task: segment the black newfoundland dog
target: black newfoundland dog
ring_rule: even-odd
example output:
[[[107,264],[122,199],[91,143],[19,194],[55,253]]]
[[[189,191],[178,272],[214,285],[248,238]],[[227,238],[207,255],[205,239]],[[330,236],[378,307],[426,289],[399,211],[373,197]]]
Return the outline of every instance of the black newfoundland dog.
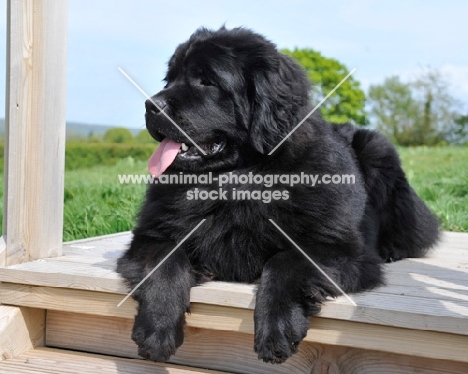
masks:
[[[211,172],[214,177],[224,174],[265,176],[306,174],[319,176],[352,175],[355,182],[342,184],[326,183],[287,185],[278,180],[271,186],[243,183],[233,178],[223,186],[225,197],[217,184],[153,184],[149,186],[130,247],[119,260],[117,270],[130,288],[134,287],[203,220],[207,220],[132,294],[138,304],[132,337],[138,346],[140,355],[155,361],[166,361],[184,340],[184,314],[190,310],[190,288],[209,280],[258,283],[254,316],[255,328],[254,349],[264,362],[281,363],[295,353],[309,326],[308,317],[318,314],[325,299],[341,294],[285,237],[269,220],[273,221],[346,292],[358,292],[383,284],[382,262],[422,256],[438,239],[438,221],[408,184],[397,154],[391,143],[378,133],[345,125],[329,124],[316,114],[312,115],[273,153],[268,155],[314,108],[309,98],[310,84],[305,72],[295,61],[277,51],[276,46],[262,36],[244,28],[212,30],[201,28],[179,46],[170,60],[164,89],[146,102],[146,123],[149,133],[162,144],[149,161],[150,172],[157,177],[186,173],[198,175]],[[271,193],[272,199],[234,198],[235,193],[259,190],[261,194]],[[195,199],[196,191],[219,192],[218,199]],[[168,117],[180,127],[181,132]]]

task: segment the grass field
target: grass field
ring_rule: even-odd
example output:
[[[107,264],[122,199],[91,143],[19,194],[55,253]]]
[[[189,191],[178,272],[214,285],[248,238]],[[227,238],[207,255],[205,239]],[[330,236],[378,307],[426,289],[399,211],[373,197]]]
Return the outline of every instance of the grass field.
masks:
[[[416,148],[405,148],[399,149],[404,169],[411,184],[419,195],[439,218],[443,229],[450,231],[461,231],[468,232],[468,147],[443,147],[439,148],[420,147]]]
[[[137,211],[144,198],[146,188],[144,184],[119,184],[118,174],[147,174],[146,162],[138,161],[129,158],[121,160],[114,166],[105,166],[66,172],[65,176],[64,211],[64,241],[130,230],[134,224]]]
[[[66,172],[65,183],[64,241],[130,230],[134,224],[136,214],[145,194],[145,186],[136,184],[119,184],[118,174],[146,174],[146,162],[130,159],[121,159],[115,166],[101,166]],[[403,148],[399,150],[408,179],[419,195],[439,217],[443,230],[468,232],[468,147],[452,148],[421,148]]]

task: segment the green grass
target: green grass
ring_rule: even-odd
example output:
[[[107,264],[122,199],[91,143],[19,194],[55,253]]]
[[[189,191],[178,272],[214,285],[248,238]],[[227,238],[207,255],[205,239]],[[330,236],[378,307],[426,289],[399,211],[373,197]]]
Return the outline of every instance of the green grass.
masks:
[[[135,222],[135,217],[144,198],[146,186],[135,184],[119,184],[118,174],[147,174],[146,162],[127,158],[119,161],[113,166],[101,166],[65,172],[64,241],[130,230]],[[403,148],[399,149],[405,171],[411,184],[419,195],[439,217],[444,230],[468,232],[468,147],[454,148],[450,147],[432,148],[420,147],[418,148]],[[0,195],[3,195],[3,181],[0,186]]]
[[[65,173],[64,216],[64,241],[130,230],[133,226],[138,209],[143,201],[146,189],[144,184],[119,184],[118,174],[147,174],[146,162],[129,159],[120,160],[115,166],[100,166],[83,170],[69,171]]]
[[[418,147],[416,148],[400,148],[399,151],[408,180],[418,194],[438,217],[444,230],[468,232],[468,147]]]

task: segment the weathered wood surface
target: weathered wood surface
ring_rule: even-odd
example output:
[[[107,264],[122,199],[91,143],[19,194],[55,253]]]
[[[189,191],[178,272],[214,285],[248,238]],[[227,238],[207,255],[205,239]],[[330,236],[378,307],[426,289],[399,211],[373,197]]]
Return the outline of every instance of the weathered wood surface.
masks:
[[[405,329],[371,324],[320,318],[314,318],[305,341],[320,343],[330,345],[344,346],[365,349],[440,359],[451,359],[456,361],[467,362],[466,347],[468,343],[468,336],[420,330]],[[108,319],[106,323],[109,328],[114,329],[116,324],[112,318],[120,318],[126,326],[131,326],[135,310],[134,303],[125,304],[120,308],[113,308],[122,296],[117,294],[104,294],[88,291],[47,288],[43,287],[41,292],[31,294],[30,290],[24,290],[26,296],[21,296],[17,302],[26,305],[30,305],[48,309],[49,318],[55,315],[53,311],[65,311],[78,314],[79,324],[89,326],[99,315]],[[187,316],[187,326],[210,330],[239,332],[253,334],[253,310],[198,303],[192,303],[191,314]],[[95,329],[82,329],[85,341],[89,341],[89,333]],[[48,334],[53,332],[53,325],[49,319],[48,326]],[[38,287],[10,285],[14,287],[26,287],[36,291]],[[109,349],[120,349],[120,342]],[[17,290],[11,294],[16,297],[21,293]],[[72,324],[73,319],[69,315],[67,319]],[[111,316],[115,310],[119,311],[116,316]],[[112,332],[106,332],[105,336],[112,336]],[[127,327],[127,338],[131,335]],[[79,334],[79,327],[75,331]],[[113,337],[111,340],[119,341]],[[73,342],[77,342],[78,336]]]
[[[49,348],[38,348],[13,359],[0,362],[0,374],[93,374],[97,373],[110,374],[192,374],[203,373],[221,374],[225,372],[187,367],[171,364],[157,364],[146,361],[121,358]],[[343,350],[329,349],[329,347],[311,347],[310,350],[319,357],[311,365],[307,371],[291,371],[282,373],[307,374],[400,374],[466,374],[467,366],[449,361],[424,360],[407,356],[387,355],[377,352],[365,352],[358,350],[347,349]],[[255,374],[267,374],[274,373],[279,366],[267,365],[262,371],[254,368],[250,372],[238,371],[238,373]],[[243,343],[243,339],[238,337],[234,343]]]
[[[5,150],[3,234],[6,246],[0,249],[0,265],[19,263],[45,257],[61,255],[62,244],[65,140],[66,59],[67,23],[67,1],[45,0],[25,0],[23,1],[8,1],[8,11],[7,76]]]
[[[25,352],[30,350],[35,347],[43,344],[44,340],[45,312],[44,310],[21,307],[22,308],[0,305],[0,361],[16,357]]]
[[[374,350],[396,354],[438,359],[444,359],[468,363],[466,352],[468,341],[467,336],[398,328],[319,318],[313,318],[304,342],[318,343],[327,345]],[[137,357],[136,346],[130,339],[133,320],[128,318],[106,317],[56,311],[49,311],[47,317],[47,345],[80,350],[85,349],[94,352],[121,355],[127,357]],[[243,359],[257,360],[256,355],[253,351],[253,314],[252,310],[230,308],[201,304],[193,304],[191,313],[186,318],[188,327],[196,329],[191,331],[212,331],[213,345],[226,344],[225,350],[234,349],[231,338],[222,338],[225,336],[229,337],[233,334],[241,333],[249,336],[250,341],[248,345],[239,345],[245,353]],[[187,365],[193,357],[189,358],[182,354],[189,345],[185,345],[176,356],[184,359],[183,363]],[[294,356],[301,362],[313,360],[315,356],[309,357],[302,354]],[[206,347],[199,346],[203,351]]]
[[[435,338],[433,342],[434,351],[444,355],[444,361],[425,357],[407,356],[414,351],[413,347],[420,337],[408,334],[399,336],[399,341],[390,339],[388,343],[390,350],[398,344],[401,354],[378,352],[372,350],[372,344],[368,344],[369,350],[355,349],[360,346],[359,338],[351,348],[305,341],[300,344],[298,353],[281,365],[265,364],[258,360],[253,350],[252,322],[244,322],[246,326],[231,330],[229,324],[220,330],[212,330],[220,327],[216,318],[201,316],[202,311],[195,311],[199,328],[190,327],[186,329],[186,339],[170,362],[188,365],[248,374],[309,374],[326,373],[331,374],[370,373],[429,373],[433,374],[448,373],[466,373],[468,369],[468,362],[452,362],[446,354],[451,348]],[[49,312],[47,319],[48,328],[47,341],[50,346],[134,358],[138,358],[136,347],[130,337],[132,323],[131,319],[80,315],[75,313]],[[459,347],[459,356],[464,356],[464,347]],[[312,335],[322,330],[315,329],[312,324]],[[378,334],[381,332],[368,330],[370,334]],[[215,325],[211,328],[206,328],[207,323]],[[346,334],[347,330],[343,329],[339,333]],[[369,343],[372,341],[372,336],[368,336]],[[189,318],[189,326],[194,321]],[[334,333],[324,330],[325,334]],[[453,341],[454,345],[461,342]]]
[[[452,233],[445,233],[442,243],[425,259],[410,259],[386,265],[387,285],[365,293],[352,295],[358,306],[354,307],[343,298],[326,302],[320,317],[326,318],[390,326],[468,335],[468,234]],[[15,265],[0,269],[0,281],[9,283],[0,288],[0,302],[18,305],[32,306],[37,302],[55,309],[59,307],[56,300],[64,300],[59,295],[67,292],[69,305],[76,305],[83,298],[92,304],[96,314],[114,316],[128,316],[134,309],[131,299],[118,309],[116,305],[128,290],[115,272],[115,262],[130,241],[130,233],[125,233],[91,240],[82,240],[69,243],[64,246],[64,255],[57,258],[43,259],[28,263]],[[255,289],[253,285],[213,282],[192,289],[191,298],[192,302],[241,308],[253,309],[255,302]],[[23,285],[46,286],[31,288]],[[86,291],[101,291],[94,294]]]
[[[47,348],[38,348],[22,355],[15,359],[10,359],[0,363],[0,374],[92,374],[201,374],[222,374],[226,372],[198,369],[170,364],[158,364],[141,360],[135,360],[78,352],[73,352]]]
[[[252,349],[253,335],[236,332],[193,328],[188,328],[184,345],[179,349],[171,364],[156,364],[147,361],[60,350],[51,348],[39,348],[9,359],[0,363],[0,374],[29,374],[44,373],[67,374],[86,373],[93,374],[97,372],[108,374],[158,374],[223,373],[268,374],[272,373],[285,374],[293,373],[298,374],[378,374],[382,373],[407,374],[413,373],[426,374],[465,374],[468,370],[468,364],[445,359],[441,360],[350,348],[305,342],[301,343],[299,353],[282,365],[269,365],[258,361]],[[136,347],[129,337],[132,322],[128,319],[91,316],[85,317],[75,313],[49,312],[47,318],[48,329],[47,340],[49,345],[79,350],[136,358]],[[217,369],[223,372],[196,368],[198,367]],[[189,363],[190,367],[179,364]],[[442,345],[442,349],[449,348]]]
[[[456,373],[467,372],[468,358],[465,351],[468,344],[468,234],[445,233],[443,242],[427,258],[406,260],[386,265],[387,285],[372,291],[352,296],[359,306],[353,307],[343,298],[327,301],[320,316],[312,319],[308,334],[301,346],[302,352],[289,362],[295,366],[293,372],[316,373],[364,372],[367,351],[375,359],[367,372],[423,373],[450,372]],[[129,243],[130,233],[89,240],[75,241],[64,246],[63,256],[0,268],[0,303],[48,309],[48,342],[59,347],[136,357],[136,349],[129,337],[132,320],[136,310],[136,303],[129,298],[121,307],[116,307],[127,291],[114,271],[116,260]],[[215,282],[191,289],[191,314],[187,315],[188,343],[195,332],[198,340],[206,341],[207,347],[217,347],[223,352],[223,365],[203,347],[185,344],[174,358],[175,362],[230,371],[250,373],[283,372],[279,371],[265,371],[265,366],[257,360],[252,350],[253,310],[255,303],[255,289],[252,285]],[[441,372],[441,362],[447,363],[449,369]],[[392,357],[405,362],[403,366],[392,361]],[[347,361],[339,357],[350,357]]]

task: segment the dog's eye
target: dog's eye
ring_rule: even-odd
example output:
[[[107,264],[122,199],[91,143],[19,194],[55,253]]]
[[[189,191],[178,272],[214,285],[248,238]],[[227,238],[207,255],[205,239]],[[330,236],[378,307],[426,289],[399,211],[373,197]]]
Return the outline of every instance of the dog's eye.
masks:
[[[205,78],[201,78],[200,83],[200,85],[205,86],[214,86],[214,84]]]

